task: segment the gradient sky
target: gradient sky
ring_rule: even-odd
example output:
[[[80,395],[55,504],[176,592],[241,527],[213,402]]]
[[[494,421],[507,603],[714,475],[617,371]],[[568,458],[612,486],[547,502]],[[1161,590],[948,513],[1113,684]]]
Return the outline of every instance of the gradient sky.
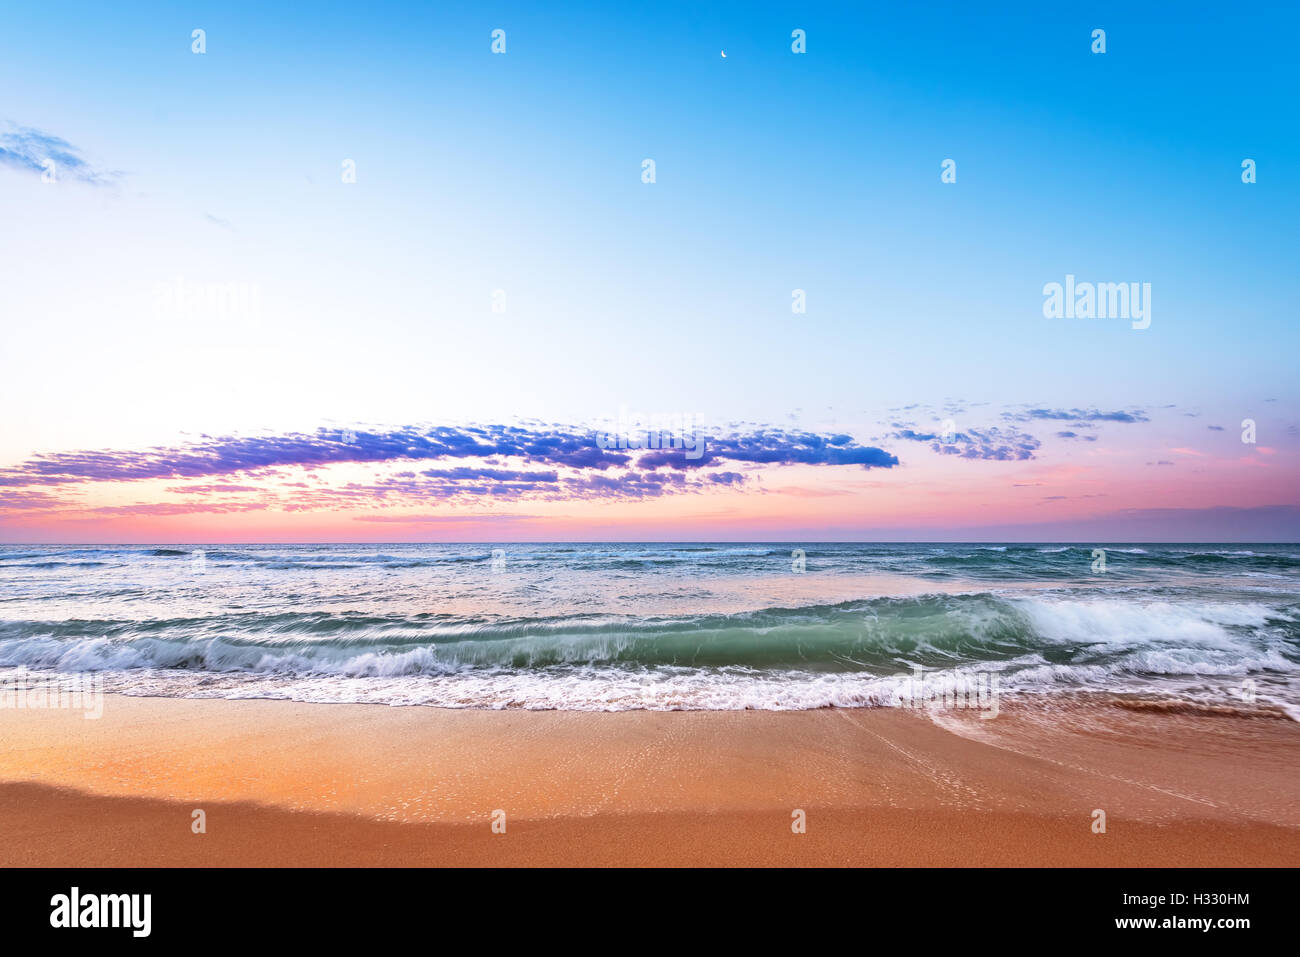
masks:
[[[763,539],[1295,540],[1300,538],[1300,393],[1296,381],[1300,176],[1296,6],[1138,8],[1131,4],[1021,5],[981,14],[950,5],[835,6],[722,4],[414,5],[134,4],[127,10],[75,3],[49,9],[10,5],[0,18],[0,402],[0,541]],[[596,446],[592,426],[620,411],[699,415],[711,450],[702,460],[622,458]],[[1151,327],[1135,331],[1125,319],[1044,319],[1042,287],[1070,274],[1084,281],[1151,283]],[[206,290],[216,283],[256,291],[257,310],[224,308]],[[794,28],[807,31],[807,54],[790,52]],[[791,290],[806,290],[807,313],[791,313]],[[1244,158],[1256,160],[1258,183],[1241,182]],[[957,183],[939,181],[946,158],[957,161]],[[193,29],[206,30],[207,53],[191,52]],[[43,159],[55,158],[57,183],[42,183]],[[1106,53],[1091,53],[1093,29],[1106,30]],[[506,30],[507,53],[490,52],[496,28]],[[641,182],[643,159],[655,160],[657,182]],[[1256,442],[1242,442],[1243,419],[1256,422]]]

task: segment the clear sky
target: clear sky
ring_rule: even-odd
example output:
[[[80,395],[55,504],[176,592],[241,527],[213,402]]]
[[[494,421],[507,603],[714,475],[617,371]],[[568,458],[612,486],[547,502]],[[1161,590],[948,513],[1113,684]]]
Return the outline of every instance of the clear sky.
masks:
[[[0,20],[0,541],[711,539],[1297,540],[1300,536],[1300,393],[1296,381],[1300,174],[1296,5],[1023,4],[981,13],[957,5],[547,4],[129,4],[7,5]],[[699,423],[708,451],[697,458],[601,448],[594,429],[621,410]],[[1044,316],[1045,286],[1068,281],[1149,287],[1146,319]]]

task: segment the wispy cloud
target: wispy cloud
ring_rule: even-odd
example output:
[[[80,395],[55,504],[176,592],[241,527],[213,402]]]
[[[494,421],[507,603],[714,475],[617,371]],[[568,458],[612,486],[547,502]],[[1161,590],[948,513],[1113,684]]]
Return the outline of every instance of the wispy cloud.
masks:
[[[1081,423],[1104,422],[1129,423],[1144,423],[1149,421],[1147,414],[1141,410],[1124,411],[1120,410],[1106,412],[1095,409],[1065,409],[1032,408],[1022,411],[1003,413],[1003,418],[1009,421],[1025,422],[1039,420],[1076,422]]]
[[[0,489],[0,511],[41,509],[57,507],[67,503],[49,492],[36,489]]]
[[[88,515],[108,517],[123,516],[163,516],[206,513],[217,514],[265,510],[268,506],[264,503],[254,502],[228,502],[206,503],[182,502],[184,503],[142,503],[114,506],[104,506],[80,510]]]
[[[992,427],[985,429],[971,429],[945,434],[904,429],[893,433],[893,437],[908,441],[929,443],[931,450],[941,454],[956,456],[966,459],[993,461],[1020,461],[1033,459],[1041,444],[1038,439],[1017,429]]]
[[[80,149],[62,138],[37,129],[8,123],[4,130],[0,130],[0,163],[16,170],[39,174],[44,173],[52,161],[56,179],[72,179],[96,186],[111,185],[121,177],[121,172],[98,169],[84,158]]]

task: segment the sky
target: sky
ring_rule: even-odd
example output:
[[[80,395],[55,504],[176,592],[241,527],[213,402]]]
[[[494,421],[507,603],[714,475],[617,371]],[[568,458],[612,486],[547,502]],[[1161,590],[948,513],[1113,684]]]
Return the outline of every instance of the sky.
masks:
[[[0,29],[0,542],[704,540],[1294,541],[1300,539],[1300,394],[1295,377],[1300,143],[1295,6],[1013,4],[991,13],[951,5],[550,4],[183,4],[6,6]],[[1051,284],[1124,283],[1141,315],[1046,314]],[[616,432],[644,436],[646,422],[703,448],[619,449]]]

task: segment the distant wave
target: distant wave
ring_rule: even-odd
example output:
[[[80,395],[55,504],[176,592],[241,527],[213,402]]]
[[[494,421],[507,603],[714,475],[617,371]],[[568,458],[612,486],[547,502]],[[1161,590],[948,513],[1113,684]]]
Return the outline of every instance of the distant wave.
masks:
[[[0,669],[101,673],[111,688],[128,693],[435,704],[448,707],[627,708],[755,708],[868,707],[886,703],[917,668],[936,675],[995,674],[1008,694],[1139,693],[1200,708],[1229,708],[1248,680],[1269,706],[1300,715],[1300,545],[1108,544],[1105,573],[1093,572],[1093,545],[1040,543],[891,545],[746,543],[502,546],[495,564],[491,545],[8,546],[0,556]]]

